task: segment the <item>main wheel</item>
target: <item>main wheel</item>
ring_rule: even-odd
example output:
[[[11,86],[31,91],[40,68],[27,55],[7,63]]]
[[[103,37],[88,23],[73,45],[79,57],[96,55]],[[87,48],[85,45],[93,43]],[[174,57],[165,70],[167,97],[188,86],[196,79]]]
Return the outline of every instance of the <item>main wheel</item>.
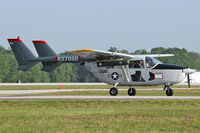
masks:
[[[174,92],[171,88],[168,88],[166,91],[166,95],[168,96],[172,96]]]
[[[136,95],[136,89],[134,88],[129,88],[128,93],[129,96],[133,96]]]
[[[111,96],[115,96],[118,95],[118,89],[114,87],[109,90],[111,91],[109,91]]]

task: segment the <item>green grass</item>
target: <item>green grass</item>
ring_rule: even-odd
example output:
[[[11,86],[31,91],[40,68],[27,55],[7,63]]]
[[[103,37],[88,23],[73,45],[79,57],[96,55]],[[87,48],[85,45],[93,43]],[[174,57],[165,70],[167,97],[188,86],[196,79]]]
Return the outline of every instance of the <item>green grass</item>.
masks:
[[[20,133],[27,132],[50,132],[54,133],[56,132],[60,133],[65,132],[97,132],[101,133],[110,132],[108,133],[117,132],[127,133],[138,132],[200,132],[200,101],[158,101],[160,100],[152,101],[147,101],[143,100],[139,101],[86,101],[76,100],[72,101],[70,100],[68,101],[0,101],[0,132],[16,132]]]

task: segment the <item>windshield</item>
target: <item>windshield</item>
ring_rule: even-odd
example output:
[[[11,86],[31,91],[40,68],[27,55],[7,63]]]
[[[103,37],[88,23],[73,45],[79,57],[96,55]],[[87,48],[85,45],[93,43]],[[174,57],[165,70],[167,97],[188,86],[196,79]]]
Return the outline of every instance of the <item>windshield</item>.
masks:
[[[163,63],[158,60],[154,58],[150,57],[146,57],[146,67],[149,68],[153,67],[158,64],[162,64]]]

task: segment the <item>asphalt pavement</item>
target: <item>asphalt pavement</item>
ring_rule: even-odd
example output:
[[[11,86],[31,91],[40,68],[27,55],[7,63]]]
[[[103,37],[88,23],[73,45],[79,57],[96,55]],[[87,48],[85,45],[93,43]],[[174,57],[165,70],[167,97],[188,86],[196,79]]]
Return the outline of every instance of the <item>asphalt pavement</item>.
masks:
[[[200,100],[200,96],[0,96],[0,100]]]

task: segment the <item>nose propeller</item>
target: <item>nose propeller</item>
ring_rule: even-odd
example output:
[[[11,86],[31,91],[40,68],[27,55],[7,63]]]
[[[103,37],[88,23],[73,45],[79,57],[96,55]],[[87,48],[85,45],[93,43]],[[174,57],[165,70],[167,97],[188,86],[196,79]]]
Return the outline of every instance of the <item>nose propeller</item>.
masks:
[[[189,68],[185,69],[184,68],[184,72],[187,76],[188,88],[190,90],[191,85],[190,84],[190,74],[194,73],[195,71],[196,73],[196,69],[192,69]]]
[[[188,89],[190,89],[190,75],[188,73],[187,78],[188,82],[187,80],[188,83]]]

